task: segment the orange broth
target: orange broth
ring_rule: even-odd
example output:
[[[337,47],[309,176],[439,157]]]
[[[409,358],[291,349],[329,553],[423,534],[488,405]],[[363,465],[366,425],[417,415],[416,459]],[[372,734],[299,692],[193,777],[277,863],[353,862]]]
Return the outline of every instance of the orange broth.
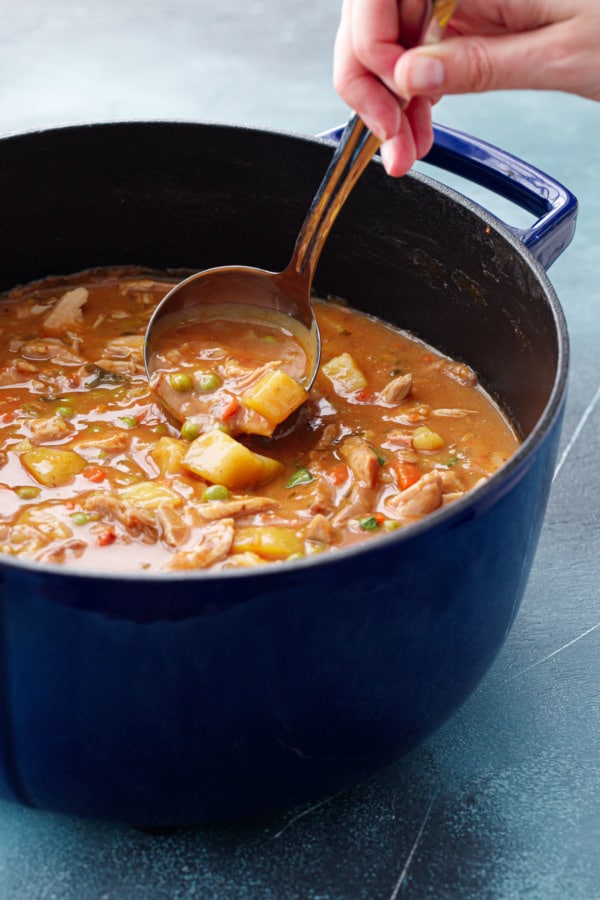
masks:
[[[0,553],[75,568],[127,571],[237,568],[276,564],[377,539],[379,535],[407,526],[455,501],[495,472],[517,449],[519,441],[509,421],[480,386],[473,371],[399,330],[332,300],[314,302],[323,342],[322,366],[312,390],[285,434],[273,438],[236,433],[218,411],[180,426],[167,415],[148,384],[142,358],[145,329],[153,309],[175,282],[172,278],[110,268],[44,280],[6,293],[0,300]],[[252,370],[277,360],[293,373],[303,362],[291,336],[274,337],[257,327],[243,333],[244,359],[240,361],[238,331],[213,323],[205,334],[177,335],[177,371],[215,375],[222,388],[237,365]]]

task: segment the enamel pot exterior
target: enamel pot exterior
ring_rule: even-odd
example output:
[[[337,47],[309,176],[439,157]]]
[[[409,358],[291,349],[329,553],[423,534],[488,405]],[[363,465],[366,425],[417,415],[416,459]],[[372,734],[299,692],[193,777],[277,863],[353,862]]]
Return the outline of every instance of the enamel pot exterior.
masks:
[[[4,561],[0,567],[0,796],[47,809],[148,825],[184,825],[253,816],[336,792],[385,766],[430,734],[471,694],[501,647],[519,606],[535,552],[553,472],[565,395],[567,343],[561,311],[544,271],[516,237],[485,212],[421,175],[394,182],[373,162],[337,221],[318,269],[316,288],[321,295],[335,294],[414,333],[473,366],[521,428],[525,441],[515,458],[483,487],[422,523],[350,551],[247,572],[123,576]],[[130,123],[70,128],[0,140],[0,185],[2,196],[0,290],[41,276],[117,264],[193,269],[228,263],[250,264],[278,270],[285,266],[301,221],[333,150],[326,142],[222,126]]]

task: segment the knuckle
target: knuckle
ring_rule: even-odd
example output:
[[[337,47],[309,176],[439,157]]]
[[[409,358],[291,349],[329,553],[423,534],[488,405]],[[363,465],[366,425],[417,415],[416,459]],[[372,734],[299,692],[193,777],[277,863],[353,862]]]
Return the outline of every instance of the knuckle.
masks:
[[[467,50],[467,67],[470,90],[478,92],[484,92],[492,89],[494,80],[494,68],[485,42],[474,38],[468,45]]]
[[[369,69],[373,68],[374,57],[373,42],[360,33],[353,36],[353,51],[356,58],[365,68]]]

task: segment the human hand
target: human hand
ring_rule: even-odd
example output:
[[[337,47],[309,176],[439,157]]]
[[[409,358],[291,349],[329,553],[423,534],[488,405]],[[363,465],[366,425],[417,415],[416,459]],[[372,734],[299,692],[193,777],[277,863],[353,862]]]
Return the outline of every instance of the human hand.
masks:
[[[387,170],[394,175],[403,174],[417,158],[427,152],[431,135],[431,122],[425,112],[441,95],[509,89],[561,90],[600,101],[600,65],[597,59],[597,48],[600,43],[600,5],[585,0],[462,0],[443,41],[438,45],[406,49],[398,22],[405,0],[345,0],[334,56],[334,82],[340,96],[361,115],[373,132],[383,140],[382,157]],[[412,98],[404,118],[400,112],[398,97]],[[418,116],[410,112],[417,108],[422,110]]]
[[[394,67],[405,49],[413,45],[419,36],[424,5],[423,0],[349,0],[343,0],[342,13],[334,49],[334,84],[339,94],[361,117],[369,128],[382,141],[381,154],[386,168],[391,175],[402,175],[410,168],[415,160],[426,154],[432,145],[433,137],[430,98],[418,97],[408,100],[397,93],[393,78]]]

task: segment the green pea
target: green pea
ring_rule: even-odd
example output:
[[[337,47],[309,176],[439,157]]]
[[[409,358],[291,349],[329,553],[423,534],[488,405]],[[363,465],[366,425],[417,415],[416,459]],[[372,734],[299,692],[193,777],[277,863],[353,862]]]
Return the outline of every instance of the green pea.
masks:
[[[168,435],[169,431],[168,426],[164,423],[158,423],[153,430],[156,435],[163,436]]]
[[[123,423],[126,428],[135,428],[138,424],[137,419],[134,417],[128,416],[124,416],[119,419]]]
[[[214,484],[207,487],[204,491],[202,497],[203,501],[225,500],[229,498],[230,494],[228,489],[224,485]]]
[[[182,424],[180,433],[181,437],[185,440],[191,441],[195,439],[200,433],[200,428],[198,424],[190,420],[187,420]]]
[[[200,390],[207,393],[215,390],[221,386],[221,380],[217,374],[212,372],[208,372],[206,373],[200,373],[196,375],[196,382]]]
[[[23,500],[30,500],[34,499],[38,497],[40,493],[40,488],[31,485],[16,486],[14,490],[18,497]]]
[[[71,519],[75,525],[81,526],[88,523],[90,521],[90,517],[84,512],[80,511],[71,514]]]
[[[169,381],[174,390],[181,392],[188,392],[192,390],[193,386],[193,379],[187,372],[176,372],[169,375]]]
[[[72,407],[63,405],[56,408],[56,414],[64,418],[70,418],[74,415],[74,411]]]

